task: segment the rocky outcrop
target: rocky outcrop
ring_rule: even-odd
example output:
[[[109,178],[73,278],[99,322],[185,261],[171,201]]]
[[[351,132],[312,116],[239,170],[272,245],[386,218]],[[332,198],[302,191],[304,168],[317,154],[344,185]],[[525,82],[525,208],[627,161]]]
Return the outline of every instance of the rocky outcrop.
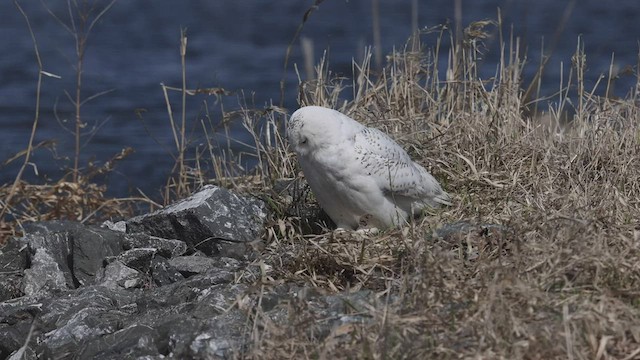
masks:
[[[215,187],[206,187],[189,198],[158,211],[115,224],[108,222],[100,226],[58,221],[37,223],[25,227],[23,238],[13,239],[0,250],[0,358],[19,359],[53,358],[107,359],[124,358],[228,358],[250,348],[257,311],[275,324],[299,317],[298,308],[291,305],[302,301],[313,318],[330,320],[319,322],[309,321],[308,331],[325,336],[335,327],[346,323],[368,321],[364,318],[344,315],[361,305],[364,310],[376,297],[366,290],[346,295],[323,295],[303,286],[283,284],[258,291],[250,286],[264,274],[265,269],[251,261],[259,256],[254,244],[261,241],[267,218],[267,206],[259,199],[240,195]]]
[[[264,230],[263,221],[267,215],[265,203],[258,199],[238,195],[223,188],[208,186],[192,196],[165,208],[152,213],[136,217],[126,222],[126,233],[142,233],[166,239],[179,239],[186,243],[188,247],[201,251],[207,255],[218,255],[243,253],[245,245],[260,240]]]

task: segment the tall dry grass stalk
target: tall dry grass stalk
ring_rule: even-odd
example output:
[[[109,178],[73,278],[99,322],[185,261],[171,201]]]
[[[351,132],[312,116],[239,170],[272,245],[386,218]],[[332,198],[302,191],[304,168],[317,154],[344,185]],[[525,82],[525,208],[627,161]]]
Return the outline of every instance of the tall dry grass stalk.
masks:
[[[171,176],[168,178],[164,193],[165,202],[171,201],[169,199],[181,198],[189,195],[192,189],[188,184],[188,169],[186,168],[187,142],[187,118],[186,113],[187,105],[186,98],[188,94],[194,95],[196,91],[188,91],[186,83],[186,72],[187,40],[186,31],[182,29],[180,35],[180,46],[179,50],[181,62],[181,87],[177,89],[161,84],[163,92],[169,120],[176,150],[174,157],[175,161]],[[172,106],[169,97],[169,90],[175,90],[180,92],[181,96],[181,110],[180,121],[178,124],[174,119]]]

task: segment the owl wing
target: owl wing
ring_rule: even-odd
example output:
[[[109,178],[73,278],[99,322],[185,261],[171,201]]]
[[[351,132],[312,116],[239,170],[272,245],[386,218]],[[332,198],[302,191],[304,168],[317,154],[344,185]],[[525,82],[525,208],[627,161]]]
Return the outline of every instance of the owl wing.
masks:
[[[408,198],[413,201],[424,203],[434,207],[443,204],[450,205],[450,197],[441,187],[437,180],[420,165],[411,160],[409,156],[403,148],[387,135],[378,129],[366,127],[357,133],[354,140],[354,147],[357,159],[361,162],[365,172],[373,178],[386,196]]]

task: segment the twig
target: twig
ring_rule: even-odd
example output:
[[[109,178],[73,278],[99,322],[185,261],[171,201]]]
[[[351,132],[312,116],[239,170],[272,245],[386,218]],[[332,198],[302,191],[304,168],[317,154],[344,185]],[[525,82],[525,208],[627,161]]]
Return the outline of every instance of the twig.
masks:
[[[28,17],[17,0],[13,2],[24,18],[28,28],[33,44],[38,67],[38,77],[36,91],[36,101],[34,118],[29,140],[25,154],[23,163],[18,172],[7,197],[4,201],[4,206],[0,211],[0,221],[3,219],[11,205],[11,201],[16,192],[18,185],[22,178],[25,169],[30,160],[36,131],[38,126],[40,106],[40,100],[43,71],[43,67],[38,48],[37,41]]]

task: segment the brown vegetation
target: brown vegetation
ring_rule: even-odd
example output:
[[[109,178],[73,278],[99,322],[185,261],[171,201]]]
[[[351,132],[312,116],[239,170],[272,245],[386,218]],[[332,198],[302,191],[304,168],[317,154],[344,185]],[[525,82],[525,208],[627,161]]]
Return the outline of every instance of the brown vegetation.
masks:
[[[485,24],[474,24],[475,38],[468,38],[451,53],[445,82],[437,72],[437,49],[429,51],[418,47],[389,55],[387,68],[375,79],[369,70],[369,56],[360,64],[354,64],[353,101],[341,101],[340,92],[347,88],[341,79],[333,78],[324,61],[317,70],[317,80],[301,84],[301,103],[334,107],[369,125],[387,130],[443,183],[443,187],[454,195],[455,205],[402,230],[392,230],[376,236],[333,234],[301,237],[290,219],[283,219],[269,231],[266,261],[275,271],[263,280],[263,292],[279,283],[293,281],[314,286],[328,292],[370,289],[378,294],[379,304],[365,312],[370,321],[337,329],[328,338],[317,338],[306,330],[306,321],[317,321],[302,303],[299,318],[277,324],[254,309],[254,355],[259,357],[384,358],[451,358],[630,359],[640,355],[640,244],[633,231],[640,217],[640,116],[637,91],[620,100],[594,96],[594,89],[587,89],[577,60],[566,84],[548,108],[529,116],[533,101],[524,98],[521,70],[523,65],[515,42],[504,49],[505,56],[494,79],[479,81],[476,71],[477,41]],[[433,236],[435,229],[463,219],[480,224],[501,224],[493,228],[478,226],[450,238]],[[294,160],[282,150],[267,163],[285,162],[278,169],[295,169]],[[586,58],[579,48],[573,59]],[[568,101],[570,90],[576,97]]]

